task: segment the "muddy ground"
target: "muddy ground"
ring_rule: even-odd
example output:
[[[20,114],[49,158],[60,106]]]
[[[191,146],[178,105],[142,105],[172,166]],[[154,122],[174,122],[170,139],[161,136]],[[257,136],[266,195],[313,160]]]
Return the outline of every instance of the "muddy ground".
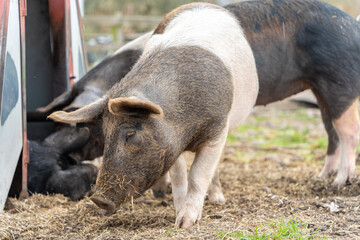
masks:
[[[238,230],[254,231],[255,226],[264,225],[282,219],[290,219],[295,217],[299,221],[309,224],[306,231],[311,232],[317,229],[318,237],[326,237],[330,239],[360,239],[360,204],[359,167],[357,163],[355,182],[338,191],[330,188],[331,180],[316,179],[322,167],[326,150],[327,141],[318,109],[300,108],[296,105],[287,103],[279,103],[256,109],[244,125],[229,137],[223,161],[220,165],[223,189],[227,202],[223,205],[214,205],[206,200],[200,224],[190,229],[174,229],[175,216],[173,202],[170,193],[163,199],[155,199],[149,190],[143,197],[124,205],[113,216],[103,216],[95,205],[87,198],[79,202],[72,202],[60,195],[51,196],[35,195],[25,200],[12,199],[15,209],[0,214],[0,239],[173,239],[216,239],[221,237],[217,231],[228,233]]]

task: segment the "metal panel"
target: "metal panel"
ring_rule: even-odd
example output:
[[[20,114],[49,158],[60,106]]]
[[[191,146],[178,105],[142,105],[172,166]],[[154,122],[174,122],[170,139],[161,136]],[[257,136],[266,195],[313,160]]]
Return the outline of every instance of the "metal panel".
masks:
[[[2,210],[10,187],[18,160],[21,152],[23,140],[22,135],[22,112],[21,89],[21,64],[20,43],[19,0],[10,0],[9,7],[8,27],[6,49],[4,69],[4,74],[3,87],[1,99],[0,130],[0,209]]]
[[[27,111],[34,111],[38,107],[44,106],[53,100],[56,94],[54,94],[53,83],[55,76],[54,72],[55,64],[53,62],[53,58],[51,46],[48,2],[43,0],[32,0],[28,2],[27,10],[26,25],[25,29],[26,33],[26,73]],[[66,87],[60,90],[61,92],[67,90]],[[61,88],[61,85],[56,87]]]
[[[51,17],[49,13],[49,2],[44,0],[32,0],[28,1],[26,22],[25,26],[26,38],[26,100],[28,112],[34,112],[36,108],[44,106],[50,102],[57,96],[68,89],[67,78],[67,71],[62,60],[57,60],[64,54],[62,49],[58,47],[58,33],[61,39],[61,27],[54,28],[51,32],[52,24]],[[28,122],[27,129],[29,139],[34,140],[42,139],[55,130],[55,125],[51,122],[40,122],[38,123]],[[63,11],[58,9],[59,16],[64,15]],[[58,0],[56,2],[62,2]]]
[[[75,82],[81,78],[85,74],[87,70],[87,63],[85,55],[83,40],[82,30],[81,17],[78,1],[70,1],[70,14],[71,36],[71,47],[73,70],[73,74],[72,78],[73,78]]]

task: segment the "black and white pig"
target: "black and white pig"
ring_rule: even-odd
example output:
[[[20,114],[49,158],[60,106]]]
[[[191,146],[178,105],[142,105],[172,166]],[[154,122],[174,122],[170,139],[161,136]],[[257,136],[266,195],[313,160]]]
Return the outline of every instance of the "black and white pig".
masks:
[[[264,105],[287,97],[307,89],[311,89],[316,97],[328,136],[328,148],[324,167],[319,176],[328,178],[331,174],[338,173],[332,185],[339,187],[352,180],[355,168],[355,153],[359,140],[360,129],[359,124],[358,106],[360,86],[360,24],[347,14],[331,5],[317,0],[266,0],[264,1],[247,1],[226,6],[225,8],[235,14],[237,18],[242,24],[246,36],[253,50],[257,66],[259,81],[259,95],[255,105]]]
[[[221,155],[229,129],[236,127],[249,115],[255,103],[258,91],[258,83],[254,58],[250,47],[236,18],[225,9],[211,4],[196,3],[180,7],[168,14],[158,26],[146,46],[144,52],[129,74],[112,88],[103,99],[73,112],[55,112],[49,116],[54,120],[68,123],[87,122],[102,118],[105,141],[104,160],[100,170],[96,185],[96,191],[91,198],[98,206],[112,212],[123,202],[140,195],[170,170],[174,201],[177,215],[176,226],[190,227],[200,219],[205,195]],[[181,153],[186,151],[196,152],[196,156],[187,179],[186,163]]]
[[[29,153],[28,176],[28,189],[30,193],[40,193],[44,194],[51,193],[59,193],[69,197],[73,200],[78,200],[84,197],[85,194],[91,190],[91,186],[95,183],[97,175],[97,168],[91,164],[78,164],[72,159],[67,156],[68,153],[84,146],[88,140],[90,134],[87,128],[66,127],[52,134],[40,143],[33,141],[29,141]]]

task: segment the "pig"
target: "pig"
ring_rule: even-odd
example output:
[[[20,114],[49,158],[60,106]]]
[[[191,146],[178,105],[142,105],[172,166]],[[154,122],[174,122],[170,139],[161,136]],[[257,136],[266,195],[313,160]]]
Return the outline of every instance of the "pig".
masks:
[[[46,182],[53,173],[61,169],[65,169],[69,167],[69,165],[73,163],[71,159],[66,156],[67,153],[85,144],[89,137],[89,131],[87,128],[79,129],[69,127],[53,133],[40,143],[29,140],[29,153],[28,176],[28,188],[31,193],[46,193],[45,188]]]
[[[225,8],[236,15],[237,19],[241,22],[246,36],[253,50],[259,77],[259,94],[255,105],[264,105],[280,100],[307,89],[311,89],[317,100],[328,136],[328,148],[324,166],[319,176],[326,178],[336,173],[336,177],[332,185],[336,187],[342,187],[347,181],[352,182],[355,168],[355,153],[359,140],[359,117],[357,108],[359,96],[360,82],[360,24],[347,14],[331,5],[320,1],[312,0],[267,0],[265,1],[247,1],[226,6]]]
[[[80,163],[82,164],[72,165],[68,168],[64,170],[59,170],[52,174],[46,183],[45,190],[48,193],[60,193],[68,197],[73,201],[76,201],[84,198],[85,194],[91,191],[91,187],[96,183],[96,179],[98,171],[97,167],[91,164]]]
[[[188,228],[200,219],[206,191],[219,161],[226,139],[228,130],[236,127],[249,115],[255,103],[258,92],[258,84],[255,61],[250,47],[244,36],[240,25],[232,13],[216,5],[201,3],[193,3],[178,8],[168,14],[157,27],[148,42],[140,58],[129,73],[120,82],[116,83],[102,99],[72,112],[61,111],[53,113],[49,116],[53,120],[68,123],[89,122],[95,119],[102,119],[105,139],[103,160],[96,183],[95,192],[91,199],[100,207],[112,213],[123,202],[139,196],[170,170],[171,182],[175,208],[177,216],[175,226]],[[196,156],[190,170],[188,179],[185,159],[182,154],[187,151],[195,152]]]
[[[30,193],[40,193],[44,194],[51,193],[60,193],[71,198],[73,200],[80,200],[90,189],[92,184],[95,184],[97,173],[97,168],[91,164],[87,164],[73,165],[77,163],[67,156],[68,153],[84,145],[88,140],[90,134],[87,128],[66,127],[52,134],[40,143],[29,140],[29,152],[28,177],[28,189]]]

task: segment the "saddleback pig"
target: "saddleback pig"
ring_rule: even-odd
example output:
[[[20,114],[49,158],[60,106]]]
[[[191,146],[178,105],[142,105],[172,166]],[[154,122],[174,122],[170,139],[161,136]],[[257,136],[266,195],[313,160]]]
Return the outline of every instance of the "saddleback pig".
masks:
[[[200,219],[205,195],[218,162],[227,137],[228,130],[237,126],[248,116],[255,103],[258,91],[258,86],[255,62],[249,45],[244,36],[239,23],[233,15],[223,8],[214,5],[202,3],[195,3],[180,7],[169,13],[157,27],[147,44],[143,54],[130,72],[101,99],[89,105],[72,112],[55,112],[49,116],[54,120],[68,123],[87,122],[102,118],[105,141],[104,158],[97,181],[95,192],[91,199],[100,207],[112,212],[122,203],[132,198],[139,196],[170,170],[174,201],[177,215],[176,226],[190,227]],[[196,152],[196,156],[187,179],[186,163],[181,153],[186,151]]]
[[[359,140],[359,122],[358,107],[360,84],[360,24],[352,17],[331,5],[317,0],[266,0],[262,1],[246,1],[229,5],[224,7],[234,14],[242,25],[246,36],[252,48],[256,62],[259,79],[259,94],[255,105],[265,105],[282,99],[307,89],[311,89],[316,97],[328,136],[328,148],[324,167],[319,176],[325,178],[337,172],[333,185],[339,187],[352,180],[355,168],[355,153]]]

